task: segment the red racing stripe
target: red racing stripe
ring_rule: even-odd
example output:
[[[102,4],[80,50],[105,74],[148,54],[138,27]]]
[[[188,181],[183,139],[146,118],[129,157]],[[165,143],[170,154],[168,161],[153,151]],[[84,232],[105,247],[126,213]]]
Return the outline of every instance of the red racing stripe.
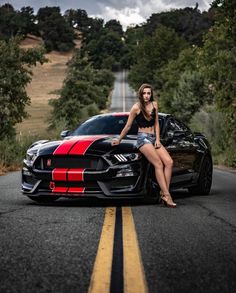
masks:
[[[67,170],[69,169],[63,169],[55,168],[52,172],[52,180],[55,181],[67,181]]]
[[[85,169],[69,169],[68,174],[67,172],[68,176],[68,181],[84,181],[84,173]]]
[[[56,187],[51,191],[54,193],[67,193],[68,188],[66,187]]]
[[[56,149],[53,153],[53,155],[64,155],[68,153],[73,146],[73,145],[77,143],[78,139],[79,138],[75,138],[68,140],[64,140]]]
[[[67,192],[70,193],[84,193],[85,189],[84,187],[70,187]]]
[[[107,136],[103,135],[100,135],[102,136],[95,136],[87,137],[82,140],[80,140],[73,146],[69,152],[70,155],[84,155],[89,147],[97,140],[98,140]]]

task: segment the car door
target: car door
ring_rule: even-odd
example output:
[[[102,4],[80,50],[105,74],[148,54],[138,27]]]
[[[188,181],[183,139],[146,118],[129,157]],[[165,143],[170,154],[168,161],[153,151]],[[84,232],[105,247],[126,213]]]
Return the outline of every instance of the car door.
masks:
[[[193,134],[189,128],[185,124],[178,120],[172,117],[170,117],[167,122],[163,138],[163,141],[167,150],[170,154],[174,162],[173,169],[173,174],[171,184],[177,184],[181,182],[186,182],[191,180],[195,174],[194,173],[194,166],[197,156],[197,151],[198,145],[194,142],[194,138]]]

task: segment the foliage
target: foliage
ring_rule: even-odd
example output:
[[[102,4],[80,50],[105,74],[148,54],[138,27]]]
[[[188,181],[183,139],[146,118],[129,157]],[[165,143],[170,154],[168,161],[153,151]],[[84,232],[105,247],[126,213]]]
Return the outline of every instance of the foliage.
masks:
[[[120,35],[121,38],[123,35],[123,30],[122,26],[119,21],[115,19],[110,19],[112,20],[107,21],[105,24],[104,28],[109,32],[114,32]]]
[[[176,60],[172,60],[161,70],[157,71],[155,75],[155,85],[161,92],[161,97],[159,103],[159,105],[162,111],[171,113],[182,120],[188,123],[195,112],[199,111],[202,106],[207,103],[210,103],[212,99],[212,95],[205,86],[204,79],[201,73],[199,72],[196,60],[199,48],[195,47],[185,49],[181,52]]]
[[[65,11],[64,16],[65,20],[69,23],[70,27],[78,29],[81,33],[86,33],[90,24],[90,19],[88,16],[86,11],[82,9],[76,9],[78,10],[70,9]]]
[[[202,38],[203,34],[207,31],[212,24],[214,19],[211,13],[203,12],[202,14],[198,9],[198,5],[197,3],[195,8],[188,7],[181,9],[174,9],[170,11],[152,14],[150,18],[149,18],[144,26],[144,32],[150,35],[153,34],[156,29],[162,25],[166,26],[166,27],[174,29],[178,35],[183,37],[188,43],[198,45],[202,45]]]
[[[97,114],[100,110],[105,108],[109,93],[114,81],[114,76],[108,70],[98,70],[93,68],[86,58],[82,58],[80,51],[77,51],[69,64],[68,73],[61,91],[60,98],[49,101],[53,108],[51,119],[51,128],[55,128],[57,124],[63,122],[65,127],[70,129],[74,128],[87,117]]]
[[[120,66],[120,59],[123,57],[124,49],[123,32],[121,24],[116,20],[111,20],[106,23],[105,26],[97,19],[91,20],[91,25],[88,32],[87,32],[82,45],[82,54],[88,54],[88,59],[92,62],[94,67],[98,69],[104,68],[107,69],[113,69]]]
[[[227,135],[228,137],[226,130],[224,126],[225,122],[224,120],[224,116],[221,112],[217,110],[215,105],[207,105],[203,107],[202,107],[200,111],[195,113],[192,118],[190,122],[190,126],[192,130],[203,133],[208,139],[212,147],[212,152],[214,156],[218,156],[219,155],[227,149]]]
[[[37,28],[36,28],[34,12],[33,8],[29,7],[22,7],[20,11],[16,11],[11,4],[5,4],[1,6],[0,7],[0,39],[4,39],[6,40],[17,35],[20,35],[25,36],[29,33],[37,34]]]
[[[135,51],[137,46],[143,41],[144,37],[144,32],[142,27],[141,27],[135,26],[137,27],[128,27],[125,33],[124,34],[124,45],[121,59],[120,60],[120,61],[122,68],[129,69],[135,62]]]
[[[104,26],[104,20],[101,18],[90,18],[89,20],[89,24],[87,28],[86,34],[84,35],[83,40],[84,45],[88,44],[93,40],[98,40],[101,35],[103,34]]]
[[[218,18],[216,23],[209,31],[204,40],[204,46],[199,52],[199,64],[207,86],[211,89],[217,109],[222,112],[225,121],[224,126],[227,133],[228,149],[228,155],[230,156],[229,163],[231,160],[231,165],[236,166],[236,154],[232,151],[236,146],[236,85],[235,81],[236,71],[236,38],[235,34],[236,30],[236,16],[235,18],[236,5],[235,1],[229,0],[225,1],[216,1],[212,4],[218,8]]]
[[[186,123],[189,123],[190,119],[191,119],[193,114],[198,111],[203,104],[205,95],[204,86],[204,82],[202,76],[196,71],[191,72],[189,71],[184,71],[179,78],[177,86],[170,91],[165,92],[163,95],[168,101],[168,111]]]
[[[35,141],[40,139],[39,137],[35,136],[31,136],[23,137],[22,136],[20,140],[15,137],[11,137],[5,138],[0,140],[0,173],[3,171],[9,171],[14,170],[21,167],[22,163],[22,158],[24,158],[26,151],[31,144]]]
[[[55,50],[60,51],[68,51],[74,47],[74,32],[73,30],[66,21],[64,17],[61,15],[59,7],[45,7],[39,9],[37,14],[38,26],[41,35],[44,41],[45,45],[47,51]]]
[[[22,121],[27,115],[24,107],[30,103],[30,97],[27,95],[25,87],[31,80],[32,71],[29,69],[38,62],[42,63],[46,61],[44,55],[45,51],[41,48],[37,48],[25,50],[21,49],[19,46],[20,39],[11,39],[8,41],[0,41],[0,102],[1,106],[0,109],[0,139],[7,137],[11,137],[14,133],[14,125]]]
[[[145,38],[142,43],[137,46],[134,54],[135,64],[131,68],[129,75],[129,81],[132,86],[136,89],[143,83],[149,83],[154,84],[154,76],[157,69],[160,70],[172,59],[177,58],[180,51],[186,47],[186,43],[183,38],[179,37],[174,30],[161,26],[155,31],[153,35]]]

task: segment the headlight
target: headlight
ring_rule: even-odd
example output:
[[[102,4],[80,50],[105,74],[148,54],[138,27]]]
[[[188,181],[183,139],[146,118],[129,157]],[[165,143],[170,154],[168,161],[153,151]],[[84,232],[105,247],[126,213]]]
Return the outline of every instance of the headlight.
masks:
[[[37,150],[36,152],[28,151],[27,150],[26,156],[26,160],[28,165],[32,166],[35,159],[36,159],[37,155]]]
[[[128,153],[126,154],[117,154],[111,155],[105,158],[107,159],[107,160],[113,164],[120,163],[124,163],[136,161],[140,159],[141,157],[141,153]]]

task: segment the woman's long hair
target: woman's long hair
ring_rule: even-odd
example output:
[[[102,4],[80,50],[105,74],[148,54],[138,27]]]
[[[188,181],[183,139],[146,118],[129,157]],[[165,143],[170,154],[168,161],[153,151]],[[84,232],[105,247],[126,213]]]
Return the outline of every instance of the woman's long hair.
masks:
[[[150,100],[151,102],[155,100],[154,99],[153,87],[149,84],[144,83],[144,84],[141,85],[138,91],[138,95],[140,106],[140,110],[141,110],[143,114],[146,119],[150,119],[150,117],[146,111],[145,107],[145,103],[143,97],[143,91],[145,88],[149,88],[151,91],[151,96]]]

